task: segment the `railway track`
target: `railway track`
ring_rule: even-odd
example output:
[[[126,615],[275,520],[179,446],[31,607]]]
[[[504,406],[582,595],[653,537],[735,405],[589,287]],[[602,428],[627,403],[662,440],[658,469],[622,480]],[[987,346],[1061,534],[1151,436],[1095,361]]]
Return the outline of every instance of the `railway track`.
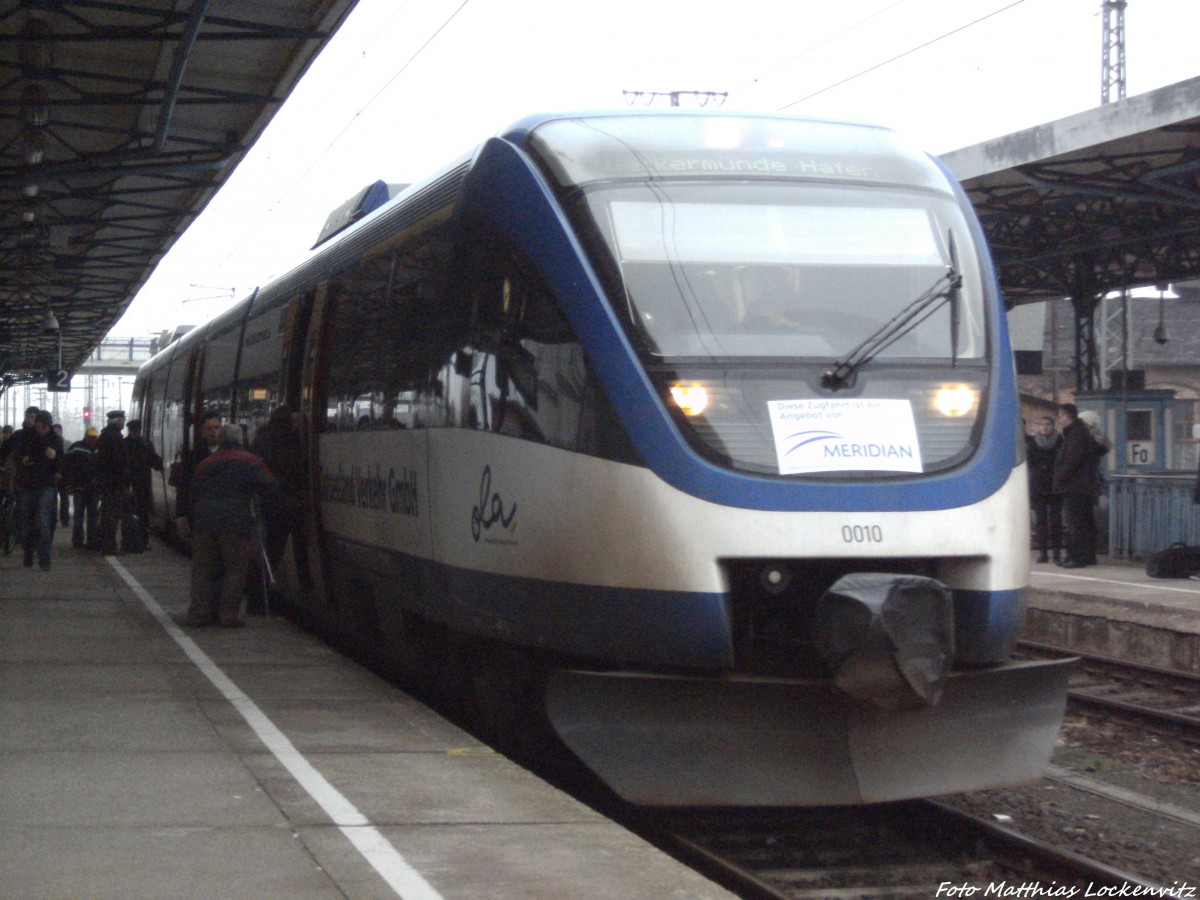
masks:
[[[1068,695],[1070,701],[1078,705],[1104,709],[1138,717],[1158,724],[1182,727],[1194,741],[1200,741],[1200,676],[1191,673],[1146,666],[1096,655],[1083,654],[1032,642],[1021,642],[1023,650],[1044,658],[1071,656],[1080,657],[1081,663],[1071,677]]]
[[[1151,882],[1019,834],[999,822],[988,822],[932,801],[914,801],[863,808],[830,808],[810,810],[680,813],[652,817],[640,831],[644,836],[744,898],[779,900],[831,898],[1078,896],[1090,888],[1091,896],[1120,896],[1116,891],[1152,891],[1157,887]]]

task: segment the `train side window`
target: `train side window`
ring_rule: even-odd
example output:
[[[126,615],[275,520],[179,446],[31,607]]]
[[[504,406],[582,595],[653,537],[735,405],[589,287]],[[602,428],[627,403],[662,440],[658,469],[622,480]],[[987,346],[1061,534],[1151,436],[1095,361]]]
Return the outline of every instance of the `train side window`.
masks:
[[[172,460],[187,449],[183,443],[183,436],[190,423],[190,412],[188,399],[185,393],[187,389],[188,372],[193,352],[182,352],[176,351],[166,372],[166,381],[163,402],[161,407],[163,420],[163,442],[158,448],[165,460]]]
[[[237,414],[239,422],[245,426],[250,440],[280,402],[281,368],[283,353],[285,306],[281,304],[261,312],[257,312],[248,320],[242,342],[242,352],[238,375],[237,400]]]
[[[168,370],[164,368],[159,368],[153,372],[146,390],[146,400],[149,412],[149,416],[143,415],[143,419],[148,421],[145,433],[151,436],[157,446],[161,448],[163,444],[163,427],[166,411],[166,394]]]
[[[224,421],[230,421],[234,379],[240,335],[240,328],[235,326],[209,338],[205,348],[204,365],[201,386],[204,408],[219,413]]]

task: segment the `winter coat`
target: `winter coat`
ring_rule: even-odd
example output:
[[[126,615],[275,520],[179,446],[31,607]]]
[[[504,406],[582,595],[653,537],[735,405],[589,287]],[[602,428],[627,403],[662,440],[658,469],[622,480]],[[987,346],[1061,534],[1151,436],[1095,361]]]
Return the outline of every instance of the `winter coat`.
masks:
[[[67,490],[99,494],[99,476],[96,446],[89,446],[86,439],[73,443],[68,449],[63,462],[63,484]]]
[[[256,455],[240,447],[224,447],[202,462],[195,470],[191,484],[191,505],[194,529],[199,532],[231,532],[249,535],[254,533],[254,518],[251,502],[255,494],[271,489],[278,483],[263,461]]]
[[[130,475],[122,428],[114,423],[105,427],[101,432],[97,443],[96,456],[99,483],[103,491],[126,491],[130,485]]]
[[[124,439],[126,454],[130,475],[131,485],[135,488],[149,489],[151,485],[151,474],[152,470],[162,471],[163,465],[161,457],[156,451],[151,441],[144,436],[127,435]]]
[[[23,432],[21,443],[13,449],[12,456],[16,463],[15,474],[15,485],[18,491],[33,490],[45,488],[54,488],[64,455],[62,438],[52,432],[42,435],[31,429],[27,433]],[[53,459],[47,458],[46,449],[52,449],[56,452]]]
[[[279,481],[280,489],[276,493],[277,504],[273,505],[272,511],[290,519],[299,519],[306,491],[307,475],[304,455],[297,432],[289,425],[268,423],[257,431],[251,450],[260,456]]]
[[[175,516],[192,519],[192,496],[191,487],[195,473],[200,464],[216,453],[215,448],[211,448],[205,440],[201,439],[199,443],[191,449],[187,457],[183,462],[176,487],[176,497]]]
[[[1036,436],[1026,435],[1026,452],[1029,475],[1029,493],[1032,498],[1045,498],[1054,493],[1053,486],[1055,459],[1062,445],[1062,436],[1056,433],[1050,446],[1045,448],[1039,444]]]
[[[1053,493],[1077,495],[1094,495],[1098,485],[1098,448],[1085,422],[1077,419],[1062,431],[1063,442],[1056,457],[1054,465]]]

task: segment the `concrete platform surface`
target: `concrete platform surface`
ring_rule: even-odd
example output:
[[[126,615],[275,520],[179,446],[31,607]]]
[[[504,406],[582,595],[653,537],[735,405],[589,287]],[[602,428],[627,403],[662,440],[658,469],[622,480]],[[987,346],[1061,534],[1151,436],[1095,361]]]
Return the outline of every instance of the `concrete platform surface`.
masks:
[[[1159,667],[1200,673],[1200,580],[1150,578],[1141,564],[1125,564],[1101,558],[1101,564],[1080,569],[1064,569],[1051,564],[1033,565],[1025,635],[1029,639],[1081,652],[1094,653]]]
[[[190,562],[156,541],[148,554],[108,558],[70,548],[67,534],[59,528],[52,571],[23,568],[19,551],[0,559],[0,896],[8,898],[379,898],[620,898],[725,898],[733,896],[497,754],[409,697],[280,618],[250,618],[242,630],[183,628]]]

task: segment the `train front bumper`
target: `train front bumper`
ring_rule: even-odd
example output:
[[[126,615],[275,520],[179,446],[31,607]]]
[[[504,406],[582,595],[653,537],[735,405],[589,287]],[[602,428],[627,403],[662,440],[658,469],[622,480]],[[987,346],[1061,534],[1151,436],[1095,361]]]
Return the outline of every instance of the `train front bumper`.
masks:
[[[581,760],[626,801],[649,806],[705,805],[774,806],[854,805],[1011,786],[1037,780],[1050,758],[1064,713],[1070,660],[1046,662],[1018,662],[974,671],[950,673],[937,705],[890,710],[852,698],[828,682],[735,676],[704,678],[578,671],[559,671],[550,678],[546,698],[550,720],[561,738]]]

